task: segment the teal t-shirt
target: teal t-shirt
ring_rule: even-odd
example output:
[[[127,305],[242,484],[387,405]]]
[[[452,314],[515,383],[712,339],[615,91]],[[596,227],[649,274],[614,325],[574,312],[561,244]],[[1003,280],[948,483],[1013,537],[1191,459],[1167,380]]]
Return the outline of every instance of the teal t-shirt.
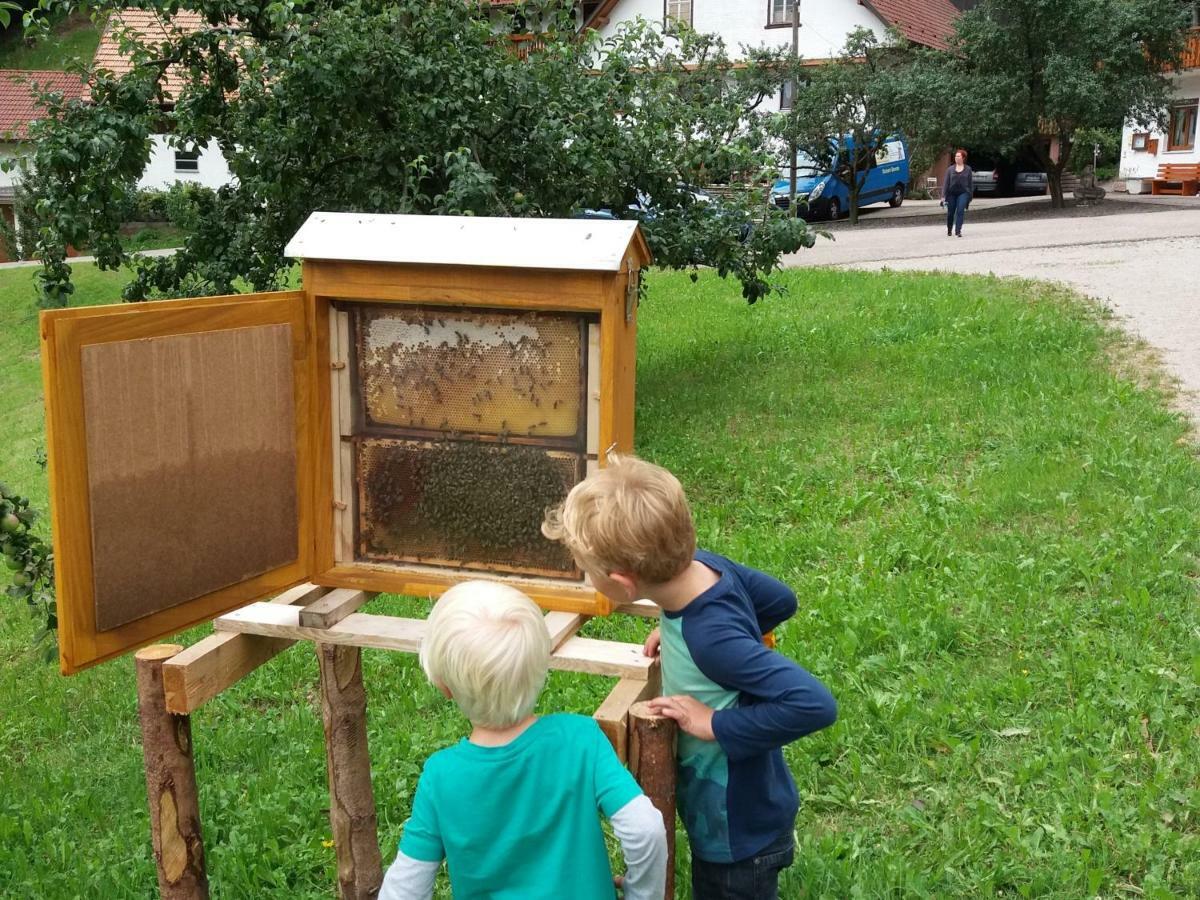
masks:
[[[501,747],[481,747],[464,740],[430,757],[420,777],[410,818],[404,829],[399,849],[410,858],[426,861],[447,860],[454,900],[561,900],[565,889],[574,900],[612,900],[615,894],[599,814],[610,817],[642,792],[592,718],[559,713],[539,718],[511,743]]]

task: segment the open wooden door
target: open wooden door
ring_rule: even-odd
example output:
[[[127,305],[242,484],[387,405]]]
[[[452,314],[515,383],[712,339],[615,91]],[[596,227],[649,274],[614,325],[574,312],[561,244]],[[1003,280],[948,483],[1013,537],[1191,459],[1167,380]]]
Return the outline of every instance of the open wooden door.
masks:
[[[278,292],[43,312],[41,326],[61,668],[67,675],[308,579],[313,570],[313,345],[302,292]]]

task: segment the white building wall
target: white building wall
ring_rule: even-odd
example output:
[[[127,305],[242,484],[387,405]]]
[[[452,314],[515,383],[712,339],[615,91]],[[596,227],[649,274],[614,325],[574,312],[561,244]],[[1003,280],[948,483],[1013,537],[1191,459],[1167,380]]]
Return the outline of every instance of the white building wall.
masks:
[[[693,27],[697,32],[718,34],[723,38],[732,57],[739,58],[741,46],[774,46],[791,48],[791,27],[766,27],[768,16],[768,0],[693,0]],[[809,60],[830,59],[843,47],[847,34],[857,27],[869,28],[882,38],[887,30],[885,24],[865,6],[853,0],[800,0],[799,54]],[[610,22],[600,30],[603,37],[611,36],[621,22],[641,17],[662,27],[664,12],[664,0],[621,0],[610,14]]]
[[[24,155],[28,152],[28,145],[15,142],[2,142],[0,146],[0,162],[17,159]],[[20,172],[17,168],[7,172],[0,169],[0,188],[10,188],[19,180]]]
[[[141,189],[165,189],[176,183],[193,182],[215,189],[228,183],[233,179],[224,158],[217,146],[211,144],[200,152],[197,172],[181,171],[176,170],[175,148],[169,145],[167,135],[154,135],[150,159],[137,186]]]
[[[1167,135],[1156,129],[1147,129],[1127,122],[1123,128],[1119,178],[1135,181],[1155,178],[1160,166],[1169,163],[1200,163],[1200,134],[1195,134],[1191,151],[1167,151]],[[1195,99],[1200,97],[1200,70],[1190,70],[1174,77],[1175,85],[1173,96],[1180,99]],[[1158,139],[1157,153],[1132,150],[1132,135],[1148,131],[1150,139]],[[1196,126],[1200,132],[1200,121]]]

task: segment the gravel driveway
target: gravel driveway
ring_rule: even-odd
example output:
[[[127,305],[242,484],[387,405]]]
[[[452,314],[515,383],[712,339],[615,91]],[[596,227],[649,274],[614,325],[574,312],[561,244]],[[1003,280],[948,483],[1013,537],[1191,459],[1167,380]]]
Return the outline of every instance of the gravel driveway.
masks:
[[[819,239],[816,248],[785,258],[785,266],[834,266],[867,269],[932,270],[1058,280],[1107,303],[1128,329],[1159,349],[1165,366],[1182,384],[1181,406],[1200,427],[1200,198],[1172,198],[1166,203],[1130,200],[1107,202],[1097,211],[1054,211],[1054,216],[1044,217],[1040,208],[1015,218],[1011,208],[987,210],[985,203],[971,204],[961,239],[945,236],[944,217],[918,214],[886,223],[879,219],[854,229],[839,223],[831,229],[834,241]]]

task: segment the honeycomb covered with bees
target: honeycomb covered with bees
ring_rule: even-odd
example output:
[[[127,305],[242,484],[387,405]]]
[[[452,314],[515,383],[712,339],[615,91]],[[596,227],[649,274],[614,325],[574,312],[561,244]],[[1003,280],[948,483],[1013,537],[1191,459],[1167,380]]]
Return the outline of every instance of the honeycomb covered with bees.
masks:
[[[412,306],[354,304],[350,307],[354,357],[356,505],[356,557],[371,563],[413,563],[578,580],[582,578],[564,547],[541,536],[540,527],[545,509],[560,502],[586,472],[587,317],[578,314]]]

